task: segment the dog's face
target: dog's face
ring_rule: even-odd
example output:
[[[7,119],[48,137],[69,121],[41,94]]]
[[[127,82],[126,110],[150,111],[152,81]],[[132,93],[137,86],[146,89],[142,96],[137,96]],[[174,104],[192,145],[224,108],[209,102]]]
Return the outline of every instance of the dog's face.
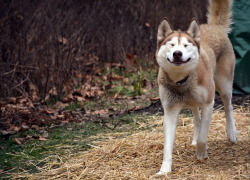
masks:
[[[196,67],[199,61],[199,52],[200,36],[200,32],[198,23],[194,19],[191,23],[189,29],[185,32],[177,31],[173,31],[167,19],[163,19],[163,20],[159,26],[158,30],[157,43],[157,51],[156,58],[157,56],[157,61],[160,67],[167,71],[172,70],[183,70],[185,67],[185,70],[190,71]]]

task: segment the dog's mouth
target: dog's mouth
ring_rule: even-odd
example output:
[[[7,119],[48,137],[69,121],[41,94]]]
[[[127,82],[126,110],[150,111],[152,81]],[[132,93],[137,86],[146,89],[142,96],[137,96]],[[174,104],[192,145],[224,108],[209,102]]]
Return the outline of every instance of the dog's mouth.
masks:
[[[191,59],[192,58],[189,58],[185,61],[184,61],[181,59],[174,59],[173,63],[172,60],[171,62],[169,58],[166,59],[169,61],[169,62],[178,66],[189,62]]]

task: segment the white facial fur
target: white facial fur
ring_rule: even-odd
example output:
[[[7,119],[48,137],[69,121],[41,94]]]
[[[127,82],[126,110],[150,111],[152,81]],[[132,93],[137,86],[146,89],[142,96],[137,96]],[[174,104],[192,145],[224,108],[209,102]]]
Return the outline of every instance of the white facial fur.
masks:
[[[177,71],[190,71],[194,69],[197,65],[199,61],[199,56],[198,47],[189,42],[186,37],[181,37],[180,41],[178,43],[178,37],[173,37],[171,40],[166,42],[166,44],[162,45],[159,50],[157,56],[157,61],[160,67],[161,67],[166,71],[172,71],[173,69]],[[181,51],[182,53],[182,61],[184,62],[191,58],[189,62],[179,65],[172,63],[170,63],[174,61],[173,54],[176,51]]]

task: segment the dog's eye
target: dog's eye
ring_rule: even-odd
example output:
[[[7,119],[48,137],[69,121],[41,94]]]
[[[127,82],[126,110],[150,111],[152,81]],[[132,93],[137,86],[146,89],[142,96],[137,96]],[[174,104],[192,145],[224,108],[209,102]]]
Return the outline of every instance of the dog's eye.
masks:
[[[174,47],[174,44],[172,42],[171,46]]]
[[[184,47],[187,47],[189,45],[185,44]]]

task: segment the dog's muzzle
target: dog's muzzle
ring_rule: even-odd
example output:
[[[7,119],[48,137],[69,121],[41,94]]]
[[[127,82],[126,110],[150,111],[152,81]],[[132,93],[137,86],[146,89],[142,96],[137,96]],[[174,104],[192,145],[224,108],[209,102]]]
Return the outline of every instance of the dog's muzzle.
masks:
[[[190,58],[189,58],[185,61],[183,60],[182,55],[183,55],[181,51],[178,50],[174,52],[173,55],[173,61],[169,61],[171,60],[168,58],[166,59],[171,63],[172,63],[176,65],[179,65],[184,64],[190,61],[192,59]]]

